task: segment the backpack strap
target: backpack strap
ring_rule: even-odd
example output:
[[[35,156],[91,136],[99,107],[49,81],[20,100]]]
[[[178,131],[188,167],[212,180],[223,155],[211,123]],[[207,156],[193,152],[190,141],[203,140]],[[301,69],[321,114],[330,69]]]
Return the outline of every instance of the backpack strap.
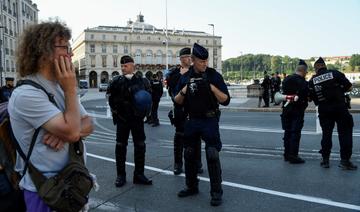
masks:
[[[22,158],[24,160],[25,164],[23,171],[22,177],[24,176],[26,172],[30,162],[30,157],[32,153],[37,137],[40,131],[41,127],[37,128],[34,133],[32,139],[27,155],[23,152],[20,146],[13,133],[11,126],[11,121],[9,126],[10,128],[10,135],[12,139],[13,140],[17,151]],[[27,80],[21,80],[17,82],[17,84],[16,88],[21,86],[24,85],[30,85],[36,88],[40,89],[45,92],[48,97],[50,102],[52,102],[57,108],[58,106],[56,102],[55,103],[54,95],[48,92],[47,92],[45,88],[39,84],[31,80],[25,79]]]

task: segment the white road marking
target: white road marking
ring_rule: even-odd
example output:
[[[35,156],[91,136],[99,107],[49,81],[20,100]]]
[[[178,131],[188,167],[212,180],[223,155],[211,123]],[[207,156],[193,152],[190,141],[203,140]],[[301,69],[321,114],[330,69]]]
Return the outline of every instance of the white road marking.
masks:
[[[261,128],[252,127],[248,127],[236,125],[221,124],[220,127],[220,129],[225,130],[244,131],[252,132],[271,133],[275,133],[282,134],[285,132],[281,129]],[[304,135],[321,135],[321,132],[320,134],[315,131],[302,130],[301,134]],[[95,118],[112,119],[105,116],[107,115],[103,115],[94,113],[90,113],[89,115]],[[166,121],[161,119],[161,125],[171,125],[169,121]],[[353,133],[353,137],[360,137],[360,133]],[[335,136],[339,135],[338,134],[336,131],[332,134]]]
[[[261,193],[292,199],[321,204],[331,206],[348,209],[356,210],[360,210],[360,206],[358,205],[350,204],[317,197],[310,196],[298,194],[294,194],[283,192],[267,189],[259,187],[252,186],[224,181],[223,180],[222,184],[228,186]],[[152,171],[161,173],[167,175],[174,175],[172,171],[160,169],[155,167],[145,166],[145,169]],[[87,153],[87,156],[115,163],[115,159],[110,158],[90,153]],[[199,177],[200,181],[210,182],[209,178]],[[126,165],[135,166],[134,163],[126,162]],[[186,177],[182,174],[177,176]]]

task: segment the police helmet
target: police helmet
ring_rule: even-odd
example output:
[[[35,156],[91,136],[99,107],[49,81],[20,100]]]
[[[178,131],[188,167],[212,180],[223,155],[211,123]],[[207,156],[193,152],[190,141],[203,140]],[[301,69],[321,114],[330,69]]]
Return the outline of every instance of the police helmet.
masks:
[[[144,90],[138,90],[134,95],[134,102],[135,108],[139,111],[143,112],[147,112],[150,111],[152,103],[152,98],[150,93]]]

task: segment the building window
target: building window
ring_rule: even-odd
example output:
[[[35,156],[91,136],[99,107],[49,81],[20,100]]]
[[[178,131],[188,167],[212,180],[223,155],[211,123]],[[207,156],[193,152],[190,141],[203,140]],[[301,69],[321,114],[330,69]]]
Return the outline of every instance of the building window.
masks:
[[[101,44],[102,49],[102,53],[106,53],[106,44]]]
[[[106,67],[107,65],[107,55],[102,55],[102,67]]]
[[[117,54],[118,52],[118,45],[113,45],[113,53]]]
[[[142,54],[140,49],[138,49],[137,51],[136,49],[135,58],[135,63],[140,64],[141,64],[141,54]]]
[[[17,26],[16,28],[16,23],[17,22],[13,21],[14,31],[14,36],[17,36],[17,30],[16,32]]]
[[[146,55],[146,64],[152,64],[152,51],[151,50],[147,50]]]
[[[198,38],[197,43],[200,44],[200,40]]]
[[[95,58],[96,59],[95,55],[90,55],[90,57],[91,67],[95,67],[96,65],[94,64],[96,64],[95,60],[96,62]]]
[[[148,35],[147,40],[150,41],[151,39],[150,35],[149,37]]]
[[[92,39],[94,39],[94,34],[91,34],[90,37]]]
[[[118,55],[113,55],[113,67],[118,67]]]
[[[212,49],[214,50],[214,54],[213,52],[214,56],[217,56],[217,48]]]
[[[180,64],[180,55],[179,57],[180,52],[178,52],[180,51],[176,52],[176,64]]]
[[[214,40],[214,45],[217,45],[217,40]]]
[[[124,54],[128,54],[128,46],[124,46]]]
[[[104,33],[102,36],[103,41],[104,40],[106,39],[106,35]]]
[[[15,61],[11,60],[11,72],[15,72],[15,67],[14,62]]]
[[[117,38],[117,36],[115,35],[113,35],[113,39],[116,40]]]
[[[124,36],[124,40],[127,40],[127,36]]]
[[[140,36],[137,36],[137,40],[140,40]]]
[[[9,72],[10,71],[9,64],[9,60],[6,60],[5,63],[6,71]]]
[[[214,60],[214,67],[212,68],[216,69],[217,67],[218,59],[216,57]]]
[[[208,40],[206,40],[206,44],[208,44]]]
[[[173,51],[169,50],[167,55],[168,59],[168,64],[173,64],[172,57],[172,52]]]
[[[95,53],[95,44],[90,44],[90,51],[91,53]]]
[[[158,64],[162,64],[162,51],[160,50],[158,50],[156,54],[156,63]]]
[[[188,39],[188,43],[190,44],[191,43],[191,39]]]

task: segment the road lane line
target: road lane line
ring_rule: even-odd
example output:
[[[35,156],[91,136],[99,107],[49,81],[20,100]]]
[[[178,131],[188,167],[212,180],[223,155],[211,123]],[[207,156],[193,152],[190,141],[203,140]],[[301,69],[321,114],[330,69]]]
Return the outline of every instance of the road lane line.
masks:
[[[359,210],[360,212],[360,206],[341,202],[333,201],[329,199],[327,199],[316,197],[298,194],[294,194],[283,192],[252,186],[224,181],[221,184],[231,187],[263,193],[271,195],[283,197],[291,199],[299,200],[308,202],[315,203],[332,206],[342,208],[355,210]],[[145,169],[161,173],[167,175],[174,175],[172,171],[160,169],[155,167],[145,166]],[[110,158],[90,153],[87,153],[87,156],[115,163],[115,159]],[[202,181],[209,182],[209,178],[201,177],[198,178]],[[134,163],[126,162],[126,165],[133,166],[135,166]],[[185,174],[180,174],[182,175],[177,175],[185,178]]]
[[[243,131],[254,132],[271,133],[275,133],[282,134],[285,132],[281,129],[274,129],[264,128],[248,127],[233,125],[220,124],[219,128],[223,130]],[[301,134],[304,135],[321,135],[321,133],[319,134],[314,131],[302,130]],[[89,113],[89,115],[95,118],[111,119],[112,118],[107,118],[106,115],[97,114],[93,113]],[[161,124],[164,125],[171,125],[170,122],[166,121],[161,121]],[[360,137],[360,133],[353,133],[353,137]],[[333,136],[337,136],[338,134],[339,133],[335,132],[334,131]],[[107,131],[109,131],[108,128]]]

